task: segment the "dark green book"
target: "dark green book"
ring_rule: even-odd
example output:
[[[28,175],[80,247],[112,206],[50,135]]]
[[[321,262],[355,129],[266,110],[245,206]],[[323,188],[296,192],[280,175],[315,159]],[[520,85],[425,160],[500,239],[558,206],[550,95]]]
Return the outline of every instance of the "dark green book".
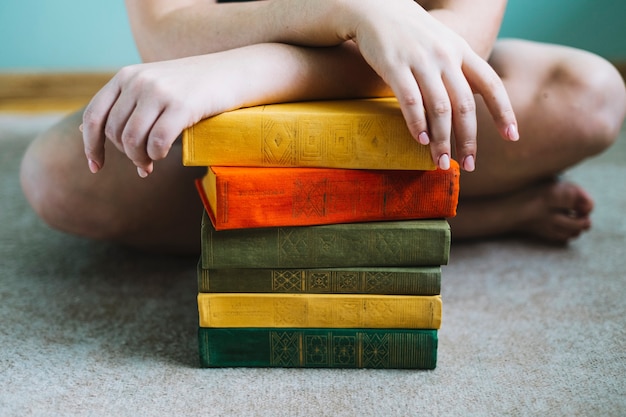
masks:
[[[254,268],[208,269],[202,268],[199,262],[198,267],[198,292],[273,293],[328,293],[430,295],[441,294],[441,266],[407,267],[393,267],[377,268],[371,267],[349,268],[285,269]]]
[[[450,230],[448,222],[444,219],[415,220],[305,226],[280,227],[215,231],[205,210],[201,228],[201,260],[203,268],[312,268],[335,267],[371,267],[428,266],[445,265],[448,261],[450,245]]]
[[[205,328],[199,327],[199,346],[200,362],[202,367],[278,367],[333,368],[434,369],[437,361],[437,330],[336,329],[253,328]]]

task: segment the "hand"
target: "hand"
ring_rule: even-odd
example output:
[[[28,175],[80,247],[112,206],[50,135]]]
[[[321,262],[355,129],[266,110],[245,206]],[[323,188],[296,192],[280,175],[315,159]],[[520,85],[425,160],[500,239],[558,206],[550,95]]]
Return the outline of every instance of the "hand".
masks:
[[[104,148],[105,140],[109,140],[132,161],[141,177],[145,177],[153,171],[155,161],[165,158],[171,147],[182,131],[203,118],[228,110],[232,105],[232,90],[227,88],[224,75],[232,71],[227,60],[220,60],[218,56],[207,55],[178,60],[136,65],[123,68],[95,95],[85,110],[81,127],[89,169],[96,174],[105,164]]]
[[[444,169],[448,169],[451,152],[451,138],[454,133],[457,158],[465,170],[473,171],[475,166],[477,126],[474,92],[482,96],[492,116],[501,135],[506,139],[514,141],[519,139],[516,120],[508,95],[500,78],[485,60],[476,54],[462,38],[433,17],[420,6],[411,0],[398,0],[383,2],[376,0],[358,1],[358,6],[349,11],[347,27],[355,28],[346,36],[356,42],[362,55],[367,62],[390,87],[398,99],[409,129],[414,137],[422,144],[430,144],[432,156],[436,165]]]

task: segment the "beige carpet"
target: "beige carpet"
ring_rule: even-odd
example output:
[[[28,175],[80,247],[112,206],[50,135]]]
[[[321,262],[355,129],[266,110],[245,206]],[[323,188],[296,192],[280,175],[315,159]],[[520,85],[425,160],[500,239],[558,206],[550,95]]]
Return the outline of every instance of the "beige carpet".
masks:
[[[436,371],[265,369],[198,369],[196,342],[195,259],[150,258],[105,244],[86,241],[52,231],[42,224],[28,207],[18,185],[18,167],[21,154],[32,137],[59,116],[18,116],[6,114],[0,116],[0,414],[4,416],[407,416],[626,416],[626,163],[626,133],[616,148],[568,173],[588,188],[597,201],[593,230],[564,250],[520,241],[492,241],[452,247],[451,264],[444,269],[443,286],[444,313]]]

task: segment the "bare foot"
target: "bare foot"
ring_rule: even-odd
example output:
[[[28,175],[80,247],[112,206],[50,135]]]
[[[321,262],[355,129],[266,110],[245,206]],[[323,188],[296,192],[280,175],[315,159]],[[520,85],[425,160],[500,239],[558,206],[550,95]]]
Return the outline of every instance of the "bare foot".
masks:
[[[491,198],[470,199],[460,200],[457,217],[450,219],[453,239],[460,240],[515,234],[537,238],[547,242],[563,244],[575,238],[591,227],[590,214],[593,208],[593,200],[580,186],[566,181],[555,180],[530,187],[515,193]]]

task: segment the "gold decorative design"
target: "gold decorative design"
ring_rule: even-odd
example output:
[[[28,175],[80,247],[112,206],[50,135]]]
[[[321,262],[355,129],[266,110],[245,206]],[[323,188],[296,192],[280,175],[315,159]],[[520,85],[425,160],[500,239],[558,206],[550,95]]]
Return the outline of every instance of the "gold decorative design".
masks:
[[[268,119],[263,119],[263,132],[262,151],[264,162],[269,165],[288,166],[292,166],[296,163],[295,156],[295,126],[287,120],[284,120],[279,122]]]
[[[357,341],[355,337],[349,336],[335,336],[333,339],[333,364],[347,367],[350,366],[356,366],[357,362]]]
[[[329,360],[330,357],[329,352],[329,339],[327,335],[307,335],[304,339],[304,344],[306,353],[305,356],[305,365],[312,366],[327,366],[331,364]]]
[[[324,180],[307,182],[297,181],[295,185],[298,191],[294,193],[293,200],[293,216],[296,217],[304,216],[313,217],[323,217],[326,215],[327,193],[327,179],[322,179]]]
[[[328,292],[332,290],[333,274],[330,272],[318,271],[316,272],[307,272],[307,278],[308,290],[316,292]]]
[[[302,273],[297,270],[272,270],[272,290],[276,292],[300,292],[304,290],[303,286],[303,282]]]
[[[389,272],[363,272],[364,278],[364,292],[379,293],[383,291],[391,289],[395,289],[393,283],[394,285],[393,273]],[[396,273],[397,276],[401,273]]]
[[[389,340],[390,336],[387,334],[372,334],[362,333],[362,366],[373,368],[384,368],[388,367],[389,361]]]
[[[275,331],[270,333],[270,358],[271,364],[275,366],[290,367],[300,366],[299,353],[301,350],[301,343],[300,341],[302,336],[301,332],[279,332]]]
[[[325,147],[327,142],[325,132],[322,123],[304,116],[298,118],[297,123],[297,128],[296,137],[299,144],[298,148],[299,152],[298,157],[298,161],[307,161],[316,162],[320,161],[325,157],[326,151]]]
[[[336,274],[336,286],[338,291],[343,292],[360,292],[361,286],[360,284],[359,273],[354,271],[337,271]]]

